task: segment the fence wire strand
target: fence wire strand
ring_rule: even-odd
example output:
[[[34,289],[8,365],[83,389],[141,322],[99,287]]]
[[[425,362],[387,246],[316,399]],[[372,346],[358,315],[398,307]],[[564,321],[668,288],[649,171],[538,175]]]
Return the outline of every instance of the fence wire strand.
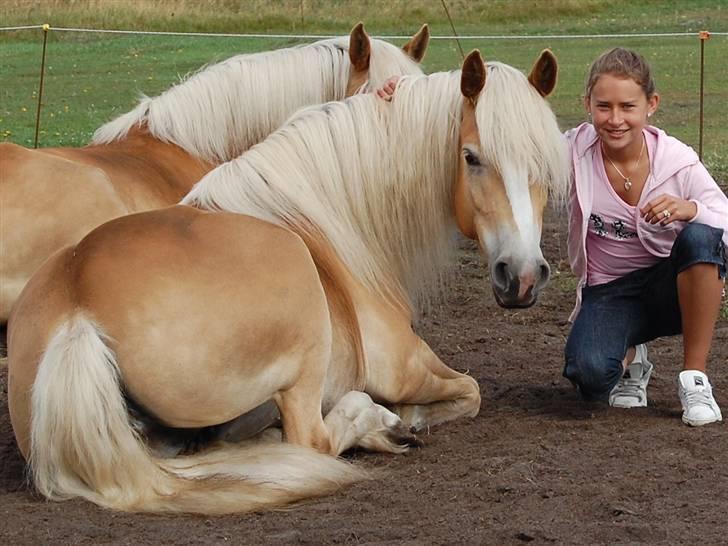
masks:
[[[652,33],[581,34],[539,35],[431,35],[430,40],[537,40],[564,39],[587,39],[673,37],[696,37],[699,33],[695,31],[693,32]],[[62,27],[51,27],[52,31],[65,32],[150,35],[204,37],[221,37],[287,39],[306,39],[315,40],[340,37],[338,34],[270,34],[248,33],[211,33],[131,30],[109,29],[97,29]],[[8,31],[38,29],[42,29],[44,25],[28,25],[13,27],[0,27],[0,31]],[[374,35],[371,37],[385,40],[394,39],[410,39],[410,35]],[[710,32],[711,36],[728,36],[728,32]]]

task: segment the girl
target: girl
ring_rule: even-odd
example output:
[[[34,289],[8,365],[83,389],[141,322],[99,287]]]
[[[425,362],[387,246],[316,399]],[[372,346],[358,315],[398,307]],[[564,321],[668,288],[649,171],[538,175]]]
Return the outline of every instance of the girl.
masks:
[[[678,389],[685,423],[696,426],[723,420],[705,370],[719,308],[726,269],[725,246],[728,242],[728,200],[691,148],[647,123],[660,104],[648,63],[637,52],[617,47],[602,54],[592,65],[587,78],[584,105],[591,121],[567,132],[573,168],[573,181],[569,202],[570,224],[568,245],[571,265],[579,280],[573,326],[566,344],[564,375],[576,384],[585,399],[607,399],[613,407],[638,407],[647,405],[646,389],[652,370],[643,344],[655,338],[682,333],[684,349],[683,371],[678,376]]]

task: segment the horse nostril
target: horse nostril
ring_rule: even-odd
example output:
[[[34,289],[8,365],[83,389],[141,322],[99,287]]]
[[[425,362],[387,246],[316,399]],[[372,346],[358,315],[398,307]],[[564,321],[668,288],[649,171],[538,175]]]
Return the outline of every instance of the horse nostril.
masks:
[[[493,270],[493,284],[501,289],[506,290],[509,285],[509,279],[508,264],[503,261],[498,261]]]
[[[539,269],[540,273],[539,281],[543,283],[547,282],[549,280],[550,276],[550,268],[548,264],[549,263],[544,262],[540,267]]]

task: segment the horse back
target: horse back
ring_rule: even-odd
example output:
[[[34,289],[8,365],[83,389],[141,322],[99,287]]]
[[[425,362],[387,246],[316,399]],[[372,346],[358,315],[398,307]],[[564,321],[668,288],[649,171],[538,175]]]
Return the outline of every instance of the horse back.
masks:
[[[128,208],[131,213],[172,205],[180,201],[198,180],[212,168],[212,164],[192,156],[177,145],[164,142],[150,135],[145,129],[135,128],[125,138],[104,144],[87,146],[80,148],[48,148],[40,151],[45,154],[63,158],[93,168],[102,169],[119,198]]]
[[[128,213],[129,209],[119,198],[105,172],[99,168],[9,143],[1,143],[0,148],[0,265],[0,322],[6,321],[12,305],[30,276],[50,255],[60,248],[75,243],[95,227],[112,218]]]

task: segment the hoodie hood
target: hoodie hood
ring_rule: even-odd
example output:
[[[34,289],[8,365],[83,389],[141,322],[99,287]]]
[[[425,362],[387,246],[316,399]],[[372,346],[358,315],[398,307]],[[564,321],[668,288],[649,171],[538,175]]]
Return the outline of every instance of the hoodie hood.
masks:
[[[657,144],[656,143],[655,157],[651,158],[652,173],[655,185],[659,185],[683,169],[698,162],[699,158],[692,148],[673,137],[668,135],[662,130],[653,126],[646,126],[644,130],[655,136]],[[581,160],[586,153],[598,143],[598,134],[591,123],[586,122],[567,132],[567,136],[573,143],[573,160]]]

